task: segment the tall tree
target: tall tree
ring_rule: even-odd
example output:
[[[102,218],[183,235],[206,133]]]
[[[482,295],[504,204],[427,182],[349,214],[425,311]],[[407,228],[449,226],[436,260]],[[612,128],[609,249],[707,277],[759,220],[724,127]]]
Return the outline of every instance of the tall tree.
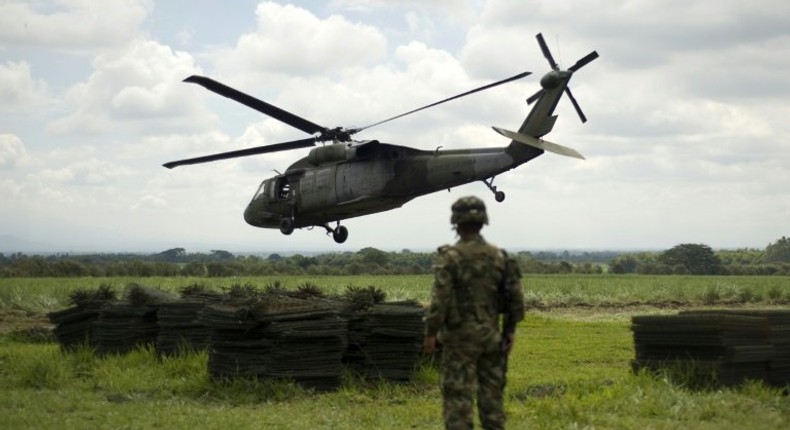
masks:
[[[686,273],[697,275],[709,275],[721,273],[722,269],[721,261],[719,258],[709,246],[702,244],[681,244],[663,252],[659,257],[659,262],[671,267],[681,266],[686,269]]]
[[[766,248],[763,258],[764,262],[769,263],[790,263],[790,238],[783,237],[768,245]]]

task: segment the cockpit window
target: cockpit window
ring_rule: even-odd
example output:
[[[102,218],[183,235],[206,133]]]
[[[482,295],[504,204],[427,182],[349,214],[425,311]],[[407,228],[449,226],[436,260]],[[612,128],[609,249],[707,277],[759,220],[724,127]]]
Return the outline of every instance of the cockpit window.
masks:
[[[264,194],[268,188],[268,186],[270,182],[269,180],[264,180],[260,185],[253,198],[253,200],[258,198]]]

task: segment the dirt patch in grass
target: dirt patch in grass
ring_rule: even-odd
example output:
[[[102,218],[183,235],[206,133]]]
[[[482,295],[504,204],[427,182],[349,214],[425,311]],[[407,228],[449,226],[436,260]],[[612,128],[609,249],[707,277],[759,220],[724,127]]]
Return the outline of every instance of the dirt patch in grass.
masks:
[[[0,335],[17,332],[32,330],[46,330],[51,331],[54,327],[49,321],[46,314],[14,309],[0,309]]]

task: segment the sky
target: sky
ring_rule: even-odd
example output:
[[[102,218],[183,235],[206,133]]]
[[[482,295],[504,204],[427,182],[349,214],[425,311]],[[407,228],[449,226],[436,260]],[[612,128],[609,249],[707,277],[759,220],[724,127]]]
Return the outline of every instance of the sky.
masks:
[[[513,250],[663,250],[682,243],[702,243],[717,249],[762,248],[790,232],[790,1],[682,0],[436,0],[228,1],[212,0],[0,0],[0,252],[155,252],[181,246],[192,252],[221,249],[233,252],[355,251],[369,246],[388,251],[429,250],[456,239],[449,223],[451,203],[462,196],[477,195],[486,202],[491,223],[482,231],[487,240]],[[499,204],[483,183],[477,182],[420,197],[395,210],[344,221],[350,236],[344,244],[335,244],[322,228],[296,230],[291,236],[246,225],[241,214],[260,183],[308,154],[304,149],[170,169],[160,166],[167,161],[309,137],[300,131],[183,80],[193,74],[205,75],[329,128],[363,126],[526,70],[529,77],[366,130],[354,136],[427,150],[505,146],[509,142],[491,129],[492,125],[516,130],[530,110],[524,99],[539,89],[540,77],[550,69],[534,37],[541,32],[561,67],[567,67],[594,49],[601,57],[575,73],[569,85],[589,120],[582,125],[567,98],[559,101],[557,123],[546,139],[579,150],[586,161],[546,154],[495,178],[494,184],[508,196]]]

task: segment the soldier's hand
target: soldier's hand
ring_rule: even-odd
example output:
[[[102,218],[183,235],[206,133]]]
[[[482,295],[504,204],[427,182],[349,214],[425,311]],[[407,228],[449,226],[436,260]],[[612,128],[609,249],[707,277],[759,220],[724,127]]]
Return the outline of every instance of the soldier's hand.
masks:
[[[426,354],[431,354],[435,352],[437,348],[437,340],[435,336],[429,336],[431,337],[426,337],[424,338],[423,347],[423,353]]]
[[[512,348],[515,341],[515,333],[513,332],[508,332],[505,337],[503,347],[505,354],[509,354]]]

